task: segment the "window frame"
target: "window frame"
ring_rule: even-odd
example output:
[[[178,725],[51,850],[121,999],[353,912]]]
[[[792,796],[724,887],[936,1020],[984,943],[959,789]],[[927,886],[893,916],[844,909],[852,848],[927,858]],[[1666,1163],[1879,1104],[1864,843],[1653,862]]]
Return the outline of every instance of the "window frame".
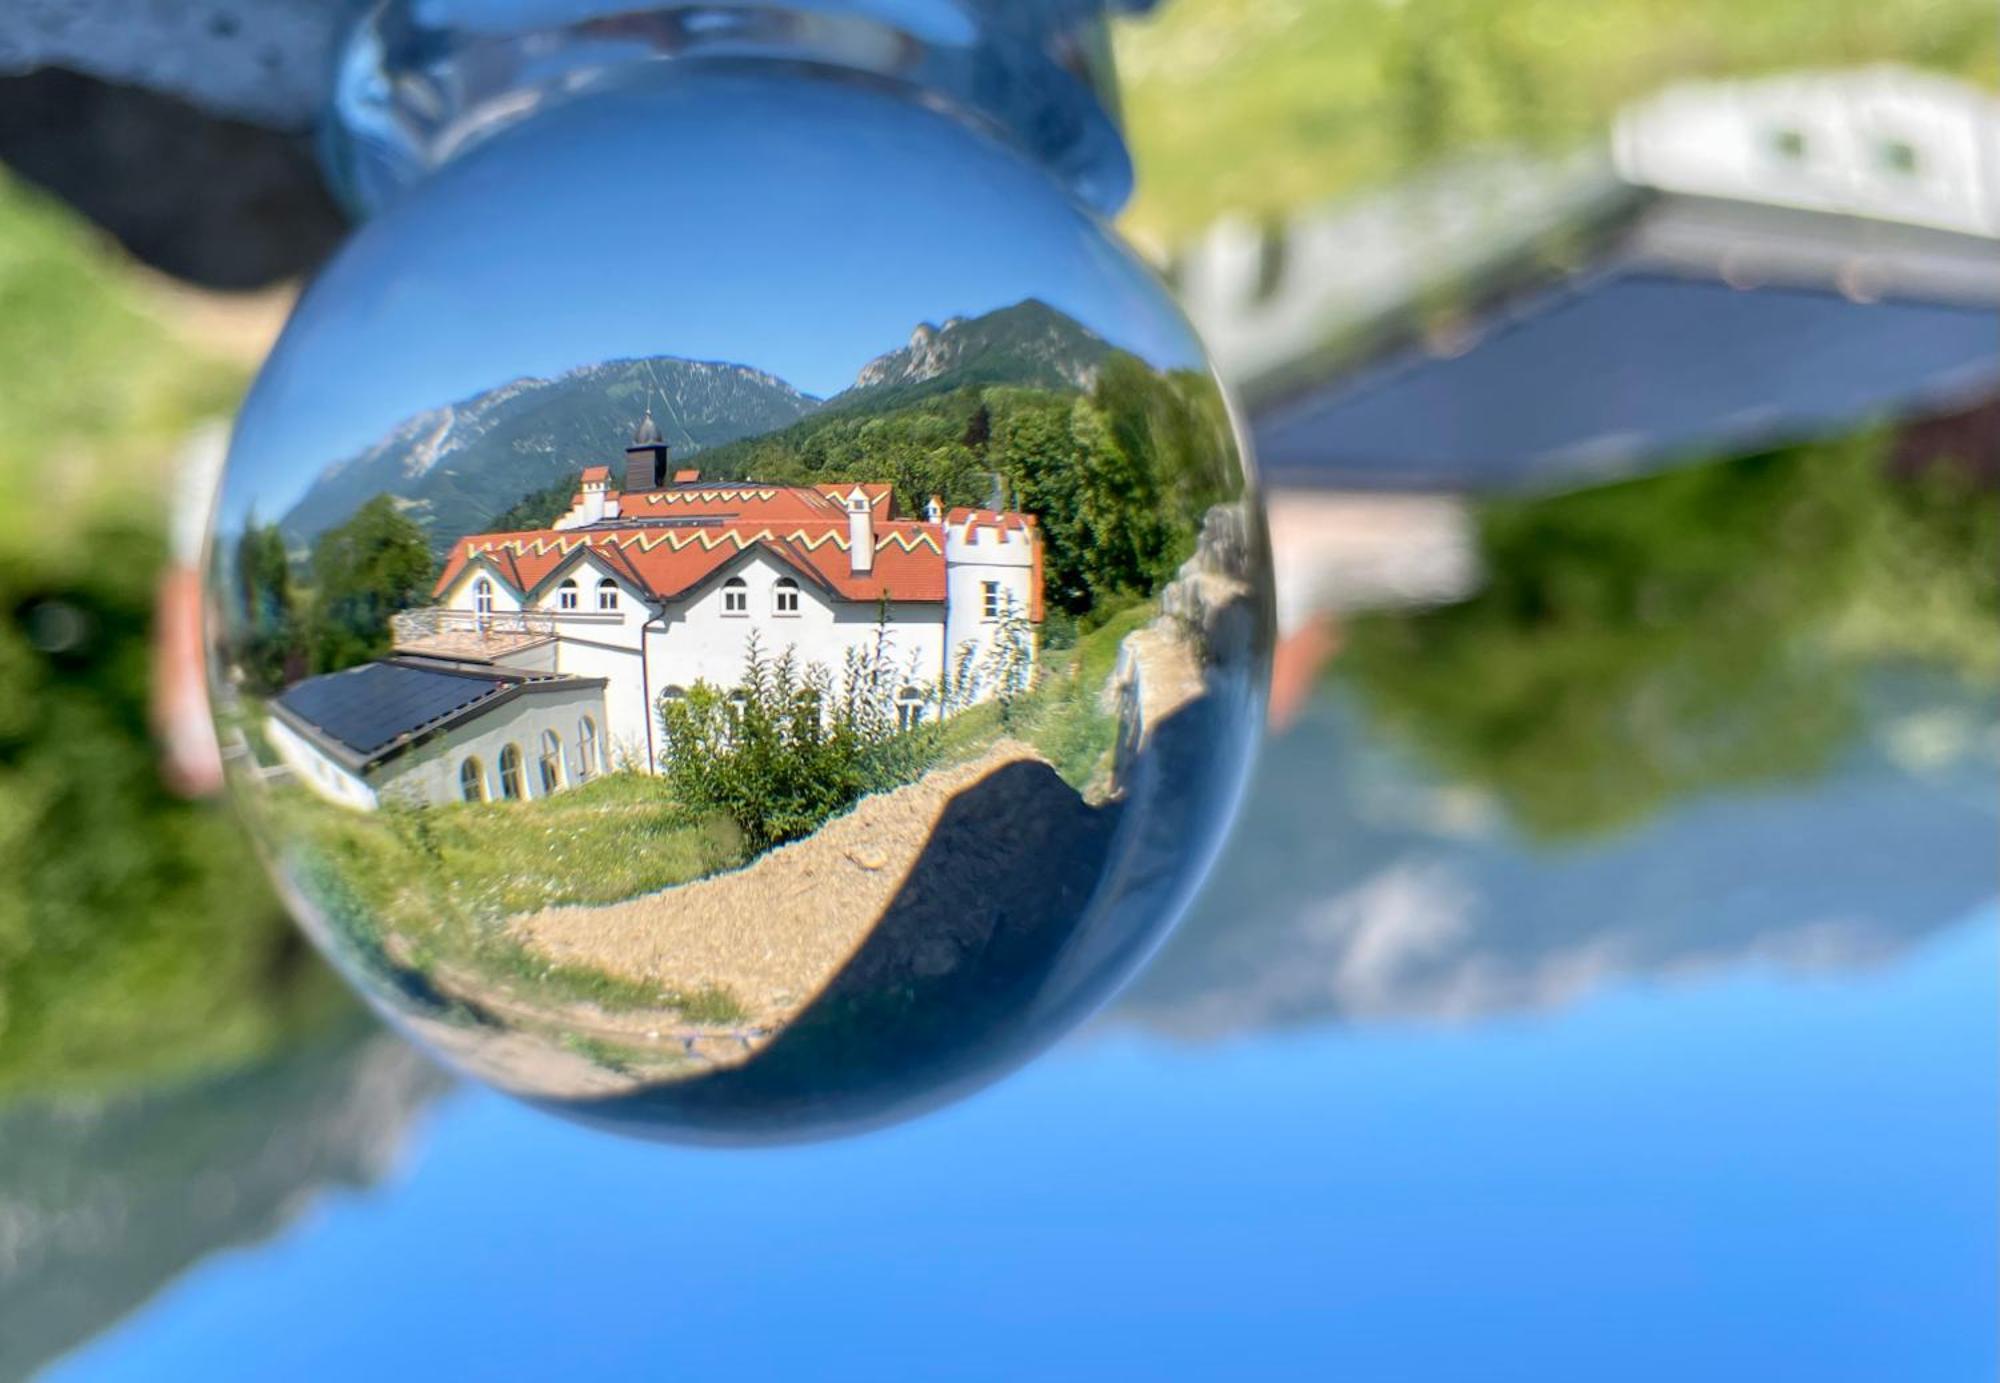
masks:
[[[520,801],[528,799],[524,756],[518,744],[510,741],[502,749],[498,757],[498,771],[502,801]]]
[[[997,580],[981,580],[982,622],[996,622],[1001,619],[1005,607],[1003,583]]]
[[[538,770],[537,780],[542,790],[541,796],[552,795],[562,790],[565,785],[565,767],[562,755],[562,743],[559,733],[551,727],[542,729],[539,737]]]
[[[775,616],[787,618],[800,617],[802,610],[802,590],[798,582],[790,577],[780,577],[774,583],[772,589],[772,608]]]
[[[495,595],[494,584],[490,578],[482,576],[475,580],[472,589],[475,613],[483,617],[493,615],[495,611]]]
[[[722,615],[727,618],[747,618],[749,613],[749,584],[741,575],[727,579],[722,585]]]
[[[616,580],[607,576],[600,579],[597,584],[597,609],[600,613],[615,612],[621,609],[621,598],[619,586]]]
[[[490,797],[483,763],[477,755],[467,755],[462,759],[459,770],[459,787],[461,801],[470,804],[489,802]]]
[[[598,728],[593,717],[585,714],[579,718],[578,731],[578,755],[579,777],[581,781],[588,781],[597,775],[599,762]]]
[[[581,609],[581,592],[579,583],[573,578],[565,578],[560,584],[557,591],[557,608],[564,612],[575,612]]]

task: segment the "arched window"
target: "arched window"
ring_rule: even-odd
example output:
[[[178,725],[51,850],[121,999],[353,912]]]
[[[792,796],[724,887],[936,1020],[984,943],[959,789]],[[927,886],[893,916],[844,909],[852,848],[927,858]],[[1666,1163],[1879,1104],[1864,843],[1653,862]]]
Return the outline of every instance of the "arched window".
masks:
[[[616,581],[607,577],[600,580],[597,587],[597,608],[601,611],[616,611],[619,607],[619,590]]]
[[[748,614],[748,584],[742,577],[732,577],[725,582],[723,588],[723,614],[731,616],[743,616]]]
[[[473,590],[476,612],[481,615],[491,615],[494,610],[494,590],[492,582],[483,576],[475,582]]]
[[[925,707],[925,697],[920,689],[906,686],[899,691],[896,698],[896,709],[899,730],[906,731],[913,729],[922,723]]]
[[[478,757],[469,757],[462,761],[459,773],[459,786],[462,800],[469,803],[483,802],[488,797],[482,765]]]
[[[558,588],[557,605],[561,611],[574,611],[580,608],[580,589],[575,579],[565,579]]]
[[[775,582],[773,590],[773,606],[775,614],[789,616],[797,615],[800,610],[800,589],[797,582],[789,577],[781,577]]]
[[[669,685],[661,691],[660,698],[662,702],[676,703],[685,700],[688,694],[684,687],[677,685]]]
[[[542,795],[554,794],[563,786],[562,775],[562,756],[560,738],[554,730],[545,730],[540,737],[539,780]]]
[[[599,755],[596,723],[590,716],[584,716],[579,721],[578,754],[580,777],[586,781],[597,773],[599,764]]]
[[[522,753],[517,745],[509,743],[502,749],[498,762],[501,796],[507,800],[519,800],[525,796]]]

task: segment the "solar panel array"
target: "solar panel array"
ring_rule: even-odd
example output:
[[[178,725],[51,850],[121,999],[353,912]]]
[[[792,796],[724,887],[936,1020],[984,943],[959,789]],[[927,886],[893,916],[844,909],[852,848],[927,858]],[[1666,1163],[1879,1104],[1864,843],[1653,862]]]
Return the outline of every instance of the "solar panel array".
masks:
[[[360,755],[369,756],[404,736],[517,684],[518,678],[462,673],[382,661],[310,679],[287,690],[277,700],[285,709]]]

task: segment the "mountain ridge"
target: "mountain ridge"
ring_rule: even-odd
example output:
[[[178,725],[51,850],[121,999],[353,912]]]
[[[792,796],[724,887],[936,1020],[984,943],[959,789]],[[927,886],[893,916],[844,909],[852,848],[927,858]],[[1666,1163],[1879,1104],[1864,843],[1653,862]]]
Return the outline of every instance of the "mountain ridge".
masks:
[[[379,441],[328,467],[278,522],[288,548],[298,552],[379,494],[389,494],[443,547],[590,464],[615,464],[643,410],[650,406],[677,459],[691,459],[715,448],[771,436],[825,413],[896,409],[927,397],[970,386],[1000,385],[1087,392],[1114,347],[1083,324],[1039,299],[1029,298],[979,315],[918,323],[905,344],[875,357],[858,369],[853,385],[823,400],[756,366],[665,356],[622,358],[548,377],[522,376],[488,391],[407,417]]]

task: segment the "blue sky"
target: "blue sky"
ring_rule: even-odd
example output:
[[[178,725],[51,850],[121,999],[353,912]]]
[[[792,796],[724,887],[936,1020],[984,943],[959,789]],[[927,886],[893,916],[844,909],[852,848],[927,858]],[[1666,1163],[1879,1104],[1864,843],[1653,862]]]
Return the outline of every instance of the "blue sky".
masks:
[[[977,1101],[850,1143],[749,1153],[667,1149],[590,1133],[479,1091],[450,1098],[420,1135],[405,1173],[371,1193],[335,1195],[268,1246],[211,1259],[52,1376],[71,1379],[463,1376],[1113,1378],[1597,1379],[1991,1377],[1994,1365],[1995,917],[1989,908],[1889,967],[1820,977],[1747,969],[1705,981],[1633,986],[1563,1011],[1459,1027],[1327,1028],[1192,1048],[1100,1029]]]
[[[1142,268],[1031,164],[940,116],[852,88],[727,78],[607,95],[546,114],[472,152],[362,231],[308,293],[239,423],[237,457],[222,511],[233,520],[254,500],[266,516],[286,509],[323,465],[351,454],[415,412],[476,394],[510,380],[625,356],[670,355],[750,364],[820,397],[840,391],[867,360],[904,344],[913,326],[1039,297],[1159,366],[1183,366],[1198,357],[1193,338]]]

